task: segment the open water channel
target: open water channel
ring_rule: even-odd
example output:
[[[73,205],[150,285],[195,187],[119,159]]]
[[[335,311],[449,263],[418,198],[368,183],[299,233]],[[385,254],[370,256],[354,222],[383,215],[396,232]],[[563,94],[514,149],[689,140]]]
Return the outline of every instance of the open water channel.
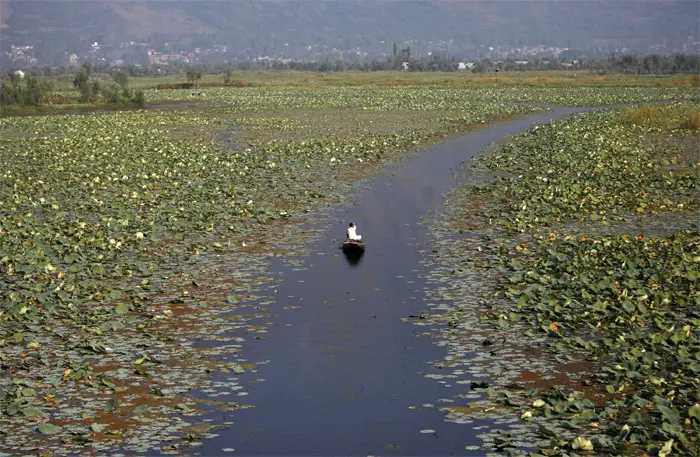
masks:
[[[420,219],[442,206],[443,195],[456,185],[455,174],[462,162],[494,143],[537,123],[544,123],[586,110],[581,108],[558,108],[524,118],[500,122],[415,154],[365,184],[353,195],[354,203],[330,208],[330,223],[313,228],[323,234],[313,242],[301,268],[298,263],[273,262],[270,275],[283,281],[267,293],[274,301],[270,329],[259,339],[248,338],[241,352],[248,361],[270,361],[240,375],[240,381],[248,393],[243,399],[256,407],[239,411],[223,419],[221,412],[210,416],[216,422],[233,421],[231,427],[212,439],[204,440],[198,452],[204,455],[482,455],[483,451],[465,451],[465,444],[477,444],[475,424],[463,425],[444,421],[441,411],[420,405],[455,395],[458,387],[426,378],[425,374],[438,372],[430,362],[444,359],[445,350],[428,337],[420,335],[425,329],[401,320],[426,310],[424,294],[426,267],[421,264],[422,256],[431,249],[430,237]],[[366,252],[358,262],[349,262],[339,248],[349,221],[354,221],[366,242]],[[299,308],[282,310],[291,305]]]

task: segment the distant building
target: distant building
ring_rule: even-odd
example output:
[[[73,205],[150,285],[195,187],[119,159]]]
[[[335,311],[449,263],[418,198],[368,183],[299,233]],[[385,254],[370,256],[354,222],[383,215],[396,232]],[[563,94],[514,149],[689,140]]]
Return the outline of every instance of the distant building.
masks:
[[[475,65],[475,63],[473,62],[459,62],[458,65],[458,71],[464,71],[473,69],[473,68]]]
[[[38,62],[34,55],[34,47],[30,45],[10,45],[9,50],[4,52],[13,62],[21,62],[24,64],[32,65]]]
[[[402,71],[408,71],[409,69],[409,62],[403,62],[402,65]]]
[[[157,52],[153,52],[152,54],[149,54],[149,59],[151,64],[160,65],[166,65],[170,62],[177,61],[181,61],[189,64],[190,60],[187,56],[179,54],[161,54]]]

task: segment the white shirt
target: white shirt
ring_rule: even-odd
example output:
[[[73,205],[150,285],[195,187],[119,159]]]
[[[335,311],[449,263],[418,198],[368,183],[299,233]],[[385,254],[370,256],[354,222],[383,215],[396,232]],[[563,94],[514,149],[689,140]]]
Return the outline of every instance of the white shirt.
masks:
[[[350,240],[360,240],[361,236],[356,234],[356,231],[357,227],[355,226],[353,227],[348,227],[347,232],[347,238]]]

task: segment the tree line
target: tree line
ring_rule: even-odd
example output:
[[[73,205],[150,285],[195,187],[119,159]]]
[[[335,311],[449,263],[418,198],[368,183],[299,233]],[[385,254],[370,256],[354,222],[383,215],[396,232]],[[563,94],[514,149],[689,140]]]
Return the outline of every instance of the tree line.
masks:
[[[46,101],[46,96],[54,89],[53,81],[47,80],[40,80],[33,76],[23,77],[20,72],[14,72],[9,74],[8,78],[0,86],[0,105],[4,106],[11,105],[15,105],[38,106]]]
[[[73,81],[73,87],[80,92],[80,101],[87,102],[95,102],[101,97],[104,102],[114,104],[125,102],[131,102],[137,105],[141,106],[145,105],[145,95],[142,89],[133,90],[129,88],[127,72],[122,69],[115,67],[110,68],[109,74],[111,78],[102,78],[94,76],[91,63],[84,63],[78,70]]]
[[[225,83],[231,83],[233,70],[290,70],[320,72],[336,72],[353,71],[364,72],[383,71],[436,72],[453,72],[463,70],[478,73],[505,71],[537,71],[562,69],[595,71],[600,73],[651,74],[700,74],[700,54],[651,55],[643,56],[628,55],[603,58],[583,58],[570,60],[536,58],[528,60],[507,59],[496,61],[488,59],[472,62],[461,62],[454,58],[449,59],[435,56],[429,60],[412,58],[410,47],[399,50],[395,45],[394,51],[388,59],[351,62],[325,60],[320,62],[278,61],[263,61],[226,63],[222,62],[197,65],[140,66],[136,65],[116,67],[105,64],[84,63],[77,69],[73,68],[33,67],[23,71],[14,69],[0,69],[0,104],[33,106],[70,101],[72,97],[54,92],[53,81],[38,77],[71,77],[77,93],[77,99],[82,102],[115,104],[126,103],[142,106],[146,103],[145,95],[142,89],[133,90],[128,86],[129,77],[183,75],[191,84],[201,80],[203,74],[222,74]]]
[[[635,74],[700,74],[700,54],[655,54],[644,56],[628,55],[608,57],[553,58],[507,59],[498,60],[486,59],[469,62],[462,59],[433,56],[429,59],[413,57],[410,47],[402,49],[395,48],[390,58],[348,62],[340,60],[308,61],[288,61],[276,60],[232,62],[213,62],[194,66],[175,61],[169,65],[132,65],[117,67],[104,63],[91,64],[91,72],[98,74],[111,74],[117,71],[122,72],[129,77],[184,75],[188,81],[194,82],[201,78],[201,74],[224,74],[228,71],[262,70],[266,69],[323,72],[338,72],[349,71],[370,72],[377,71],[450,72],[461,71],[460,62],[470,65],[465,70],[477,73],[504,71],[536,71],[564,69]],[[71,76],[84,70],[68,67],[34,67],[24,70],[28,75],[52,77]],[[0,69],[0,77],[7,79],[16,69]]]
[[[102,77],[95,75],[92,64],[85,62],[75,73],[73,80],[73,86],[78,94],[77,98],[79,102],[112,104],[127,103],[143,107],[146,103],[145,92],[141,89],[132,90],[128,85],[128,74],[124,69],[113,67],[108,70],[109,77]],[[36,106],[47,104],[58,104],[72,101],[73,97],[54,92],[54,82],[48,78],[39,80],[39,76],[31,74],[27,76],[20,70],[15,70],[6,75],[6,79],[0,85],[0,104],[4,106],[11,105]]]

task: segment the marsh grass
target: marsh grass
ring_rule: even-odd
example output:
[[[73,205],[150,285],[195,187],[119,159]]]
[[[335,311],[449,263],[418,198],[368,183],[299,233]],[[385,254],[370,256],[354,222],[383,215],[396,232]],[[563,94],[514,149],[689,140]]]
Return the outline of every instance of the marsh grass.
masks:
[[[696,111],[689,114],[681,123],[680,127],[683,129],[696,130],[700,130],[700,111]]]
[[[696,103],[676,103],[665,105],[645,105],[638,108],[630,108],[622,111],[619,117],[619,123],[626,125],[633,125],[664,130],[671,130],[682,129],[695,130],[700,129],[700,106]]]
[[[700,87],[700,76],[696,75],[689,76],[683,77],[674,81],[674,85],[675,84],[682,87]]]
[[[659,107],[649,105],[645,105],[639,108],[636,108],[625,111],[621,116],[621,123],[628,125],[635,125],[647,127],[665,127],[668,123],[668,117],[664,111]]]

